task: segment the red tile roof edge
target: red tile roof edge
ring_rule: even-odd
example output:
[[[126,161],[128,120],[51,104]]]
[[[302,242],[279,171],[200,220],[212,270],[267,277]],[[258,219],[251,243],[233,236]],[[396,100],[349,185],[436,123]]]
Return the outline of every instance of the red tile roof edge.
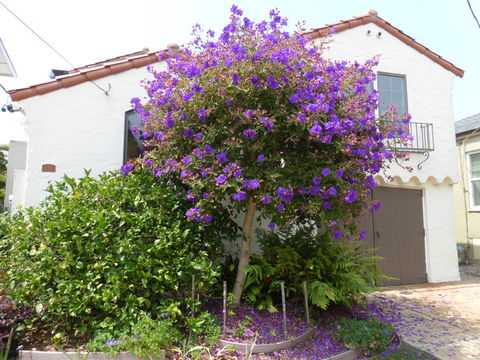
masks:
[[[462,78],[465,71],[455,66],[455,65],[416,41],[416,40],[409,36],[380,17],[375,10],[370,10],[368,14],[341,21],[336,23],[324,25],[324,26],[305,31],[303,34],[313,40],[314,39],[328,36],[332,31],[333,28],[336,33],[370,23],[374,23],[409,46],[421,53],[447,70]]]
[[[64,88],[70,87],[82,83],[89,81],[93,81],[106,76],[111,75],[135,68],[140,68],[153,63],[160,61],[157,52],[140,51],[107,60],[71,70],[68,74],[56,77],[54,80],[44,83],[38,84],[25,88],[10,90],[9,93],[13,101],[17,101],[38,95],[44,94]],[[159,52],[165,52],[168,50],[163,50]]]
[[[49,82],[35,85],[25,88],[10,90],[9,93],[13,101],[17,101],[76,85],[87,81],[94,80],[110,75],[125,71],[129,69],[142,67],[159,61],[157,53],[149,53],[145,50],[88,65],[72,70],[66,75],[60,76]],[[378,16],[376,11],[372,10],[367,14],[355,17],[335,23],[326,25],[306,31],[302,34],[312,40],[314,39],[328,36],[334,28],[336,33],[370,23],[374,23],[400,40],[426,56],[436,63],[460,77],[463,77],[464,71],[418,42]],[[165,52],[168,50],[163,50],[160,52]]]

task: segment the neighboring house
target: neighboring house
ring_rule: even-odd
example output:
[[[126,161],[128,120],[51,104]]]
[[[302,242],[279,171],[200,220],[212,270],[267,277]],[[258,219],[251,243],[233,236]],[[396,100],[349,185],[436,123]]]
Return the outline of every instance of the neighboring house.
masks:
[[[460,174],[459,182],[454,186],[456,222],[457,242],[465,252],[466,260],[480,265],[480,113],[456,122],[455,126]]]
[[[0,38],[0,77],[3,76],[16,77],[16,73],[12,63],[4,46]]]
[[[463,77],[463,71],[380,18],[373,10],[369,14],[311,30],[305,34],[316,40],[325,37],[335,26],[334,42],[325,53],[330,58],[362,62],[380,53],[378,80],[374,87],[379,90],[380,112],[391,102],[398,104],[400,111],[408,111],[414,117],[409,130],[416,140],[406,150],[411,152],[409,165],[415,169],[410,172],[394,163],[385,173],[380,174],[375,178],[381,186],[372,195],[383,202],[382,209],[364,222],[369,234],[369,246],[381,247],[377,254],[388,258],[380,264],[384,272],[399,279],[393,283],[437,282],[459,280],[455,235],[452,186],[458,178],[452,103],[453,82],[456,76]],[[126,121],[134,125],[136,117],[128,111],[130,98],[144,95],[138,81],[149,76],[143,66],[157,61],[155,54],[137,53],[85,67],[58,77],[54,81],[11,92],[12,98],[21,103],[26,112],[29,125],[29,140],[26,153],[26,169],[18,176],[21,186],[13,185],[14,204],[35,205],[45,196],[43,190],[50,181],[59,179],[64,173],[74,176],[81,176],[84,169],[93,169],[93,174],[106,170],[119,168],[127,156],[129,145],[133,155],[137,142],[126,132]],[[108,97],[87,81],[87,77],[94,80],[105,90],[112,84]]]

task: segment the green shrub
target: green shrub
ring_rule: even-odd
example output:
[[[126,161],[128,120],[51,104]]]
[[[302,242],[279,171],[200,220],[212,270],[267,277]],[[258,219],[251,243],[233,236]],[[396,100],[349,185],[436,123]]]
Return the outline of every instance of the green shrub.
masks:
[[[209,224],[187,221],[185,213],[192,203],[177,195],[182,189],[158,180],[150,173],[138,173],[125,176],[113,171],[94,178],[88,175],[80,179],[65,178],[48,189],[49,195],[38,207],[31,207],[17,213],[11,218],[4,238],[0,240],[0,268],[4,278],[1,285],[17,302],[34,305],[36,310],[35,319],[55,331],[61,331],[67,334],[90,334],[97,328],[109,330],[130,329],[136,325],[145,311],[154,318],[165,311],[179,312],[184,297],[190,292],[192,274],[195,274],[197,292],[208,292],[219,277],[222,238],[232,236],[236,229],[220,214],[216,214],[217,221]]]
[[[377,258],[370,255],[372,251],[361,249],[362,242],[356,241],[334,240],[327,234],[306,225],[298,227],[293,231],[287,228],[283,228],[278,231],[261,231],[258,238],[264,255],[256,255],[252,257],[250,264],[246,269],[247,277],[244,293],[245,298],[259,308],[274,311],[273,303],[280,290],[280,281],[284,279],[286,295],[303,297],[303,282],[306,281],[310,301],[316,306],[324,310],[332,303],[336,303],[350,306],[363,300],[364,294],[375,290],[376,281],[383,278],[376,263]]]
[[[367,320],[347,319],[341,319],[339,322],[339,329],[338,336],[341,342],[352,349],[360,349],[364,355],[374,355],[385,351],[390,344],[394,331],[392,324],[386,324],[382,323],[376,319],[371,318]]]
[[[94,352],[101,351],[113,355],[123,351],[131,352],[140,358],[149,359],[159,358],[162,351],[168,349],[173,343],[181,341],[181,334],[173,325],[169,318],[165,318],[158,320],[154,320],[147,316],[144,316],[136,322],[130,332],[122,332],[114,334],[108,331],[102,331],[98,332],[93,340],[89,342],[87,346],[88,350]]]

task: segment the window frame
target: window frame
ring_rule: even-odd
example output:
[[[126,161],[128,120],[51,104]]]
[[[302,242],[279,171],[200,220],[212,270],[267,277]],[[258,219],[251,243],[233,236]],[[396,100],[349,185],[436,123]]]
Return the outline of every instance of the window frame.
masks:
[[[480,182],[480,177],[476,178],[472,178],[471,174],[472,162],[472,155],[480,155],[480,150],[475,150],[477,151],[466,152],[467,158],[467,171],[468,187],[469,197],[468,195],[469,201],[469,211],[476,211],[476,212],[480,211],[480,204],[476,205],[475,206],[474,195],[474,190],[473,183],[476,181]]]
[[[129,125],[129,116],[136,111],[133,109],[130,110],[126,111],[124,115],[124,132],[123,153],[123,164],[125,164],[131,159],[127,158],[128,156],[128,141],[130,130],[131,132]]]
[[[383,115],[380,112],[380,97],[379,78],[381,75],[386,76],[403,78],[404,80],[404,93],[405,109],[404,113],[408,113],[409,104],[408,103],[408,87],[407,78],[406,74],[400,74],[396,73],[384,72],[379,71],[377,74],[376,84],[376,88],[378,95],[378,111],[379,115]],[[402,113],[403,114],[398,114],[400,115],[404,114]]]

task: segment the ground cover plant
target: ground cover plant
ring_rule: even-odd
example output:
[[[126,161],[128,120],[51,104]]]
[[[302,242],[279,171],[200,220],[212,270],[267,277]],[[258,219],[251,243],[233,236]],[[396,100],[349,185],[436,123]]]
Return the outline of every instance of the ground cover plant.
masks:
[[[376,185],[373,177],[391,160],[405,155],[390,152],[385,145],[390,141],[406,141],[407,135],[402,133],[409,118],[408,114],[398,119],[393,111],[382,114],[382,122],[376,118],[377,94],[370,86],[376,76],[372,69],[377,63],[377,59],[371,59],[362,64],[327,60],[322,57],[322,44],[315,44],[298,32],[292,34],[284,31],[286,20],[275,10],[270,11],[270,20],[256,23],[247,18],[237,6],[233,6],[229,23],[217,38],[211,30],[204,34],[199,26],[194,29],[198,37],[187,47],[166,55],[167,71],[157,71],[151,67],[152,78],[144,81],[147,97],[131,101],[145,126],[134,130],[141,133],[149,150],[139,159],[123,166],[122,171],[126,174],[141,168],[147,169],[160,178],[174,179],[186,185],[190,190],[185,196],[194,202],[185,214],[191,221],[210,222],[214,212],[221,209],[233,215],[237,211],[244,214],[239,262],[234,289],[235,301],[239,304],[245,283],[245,267],[249,264],[253,229],[256,216],[267,218],[271,228],[289,221],[303,222],[310,221],[326,231],[327,235],[337,240],[358,237],[355,219],[362,213],[379,206],[369,202],[369,191]]]
[[[169,186],[148,173],[138,173],[129,178],[113,171],[96,177],[87,176],[79,179],[65,178],[48,189],[49,195],[39,207],[25,209],[12,216],[1,240],[0,268],[2,272],[2,286],[15,301],[35,308],[30,326],[34,337],[46,328],[46,341],[52,338],[61,344],[70,338],[77,342],[87,339],[96,331],[115,333],[130,332],[146,315],[156,320],[163,313],[169,314],[181,325],[190,313],[185,299],[190,290],[192,275],[196,275],[195,281],[198,294],[211,291],[219,275],[222,239],[235,230],[226,219],[218,227],[216,222],[202,224],[185,221],[184,214],[189,204],[176,193],[184,191],[181,187]]]

